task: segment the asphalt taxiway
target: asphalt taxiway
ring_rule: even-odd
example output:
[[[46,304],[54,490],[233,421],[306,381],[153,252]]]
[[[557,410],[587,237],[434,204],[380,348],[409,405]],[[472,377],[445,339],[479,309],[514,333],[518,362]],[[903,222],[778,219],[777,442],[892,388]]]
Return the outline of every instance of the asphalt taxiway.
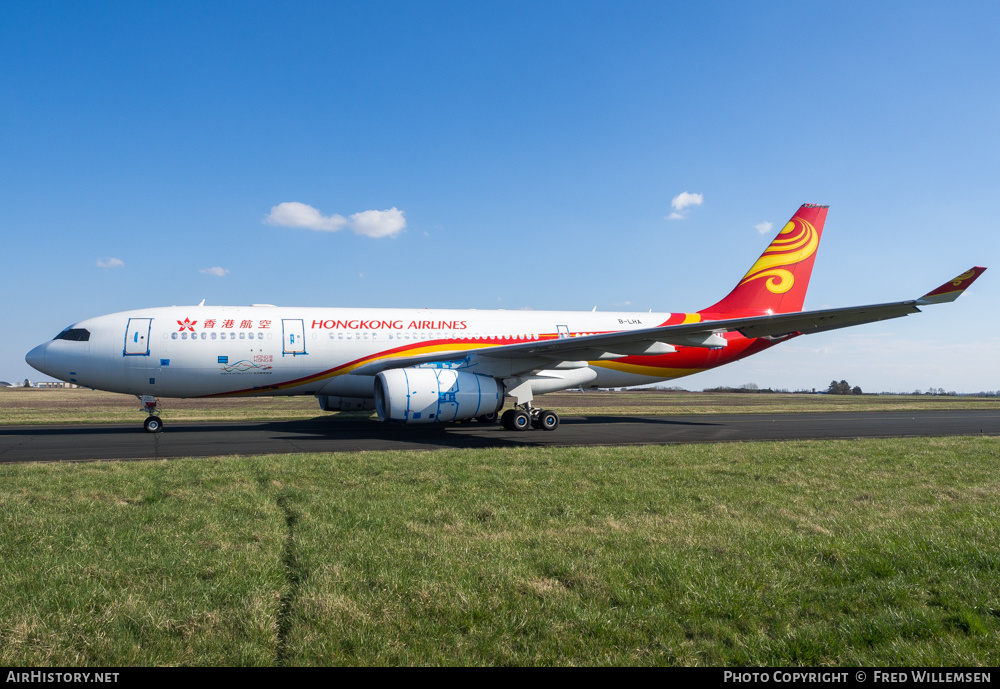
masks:
[[[921,411],[899,412],[698,415],[614,416],[565,417],[557,430],[512,432],[495,425],[472,423],[427,427],[393,427],[372,420],[325,417],[302,421],[259,422],[165,422],[165,430],[157,435],[144,432],[140,423],[124,425],[65,425],[0,427],[0,463],[99,460],[134,460],[214,456],[415,449],[622,445],[750,441],[970,435],[1000,435],[1000,411]]]

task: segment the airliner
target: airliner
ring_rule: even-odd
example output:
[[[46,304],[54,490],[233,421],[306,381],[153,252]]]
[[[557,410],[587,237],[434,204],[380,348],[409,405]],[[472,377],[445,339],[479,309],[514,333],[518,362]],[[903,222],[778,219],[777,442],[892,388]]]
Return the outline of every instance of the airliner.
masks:
[[[244,306],[175,306],[134,310],[78,321],[25,355],[28,364],[51,377],[91,388],[135,395],[141,400],[145,430],[155,434],[163,429],[157,398],[314,395],[323,411],[374,410],[383,423],[436,424],[466,420],[493,422],[498,418],[506,430],[557,429],[559,413],[533,405],[536,395],[572,388],[627,387],[668,381],[737,361],[799,336],[919,313],[919,306],[954,301],[986,268],[976,266],[915,300],[812,311],[801,311],[829,207],[809,203],[801,206],[727,297],[700,311],[677,313],[300,308],[258,304]],[[500,415],[507,398],[513,405]]]

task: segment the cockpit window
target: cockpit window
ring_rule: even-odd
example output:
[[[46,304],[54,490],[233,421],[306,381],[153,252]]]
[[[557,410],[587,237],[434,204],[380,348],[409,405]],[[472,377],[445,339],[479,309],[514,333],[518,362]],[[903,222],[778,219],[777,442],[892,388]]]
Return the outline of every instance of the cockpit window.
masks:
[[[73,328],[62,331],[53,339],[60,340],[66,340],[84,342],[89,341],[90,333],[88,330],[80,328]]]

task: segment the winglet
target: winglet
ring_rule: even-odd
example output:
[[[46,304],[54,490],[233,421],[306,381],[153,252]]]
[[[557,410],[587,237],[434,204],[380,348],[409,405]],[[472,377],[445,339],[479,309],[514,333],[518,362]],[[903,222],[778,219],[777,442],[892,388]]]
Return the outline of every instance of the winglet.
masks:
[[[985,267],[976,266],[949,281],[918,299],[917,304],[922,305],[951,302],[957,299],[986,269]]]

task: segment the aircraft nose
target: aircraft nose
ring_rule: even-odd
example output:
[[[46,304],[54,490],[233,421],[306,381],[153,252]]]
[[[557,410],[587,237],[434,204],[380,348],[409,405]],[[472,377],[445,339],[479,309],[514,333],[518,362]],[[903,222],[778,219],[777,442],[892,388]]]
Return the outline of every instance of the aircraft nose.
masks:
[[[46,344],[42,344],[32,349],[25,357],[25,361],[33,368],[44,373]]]

